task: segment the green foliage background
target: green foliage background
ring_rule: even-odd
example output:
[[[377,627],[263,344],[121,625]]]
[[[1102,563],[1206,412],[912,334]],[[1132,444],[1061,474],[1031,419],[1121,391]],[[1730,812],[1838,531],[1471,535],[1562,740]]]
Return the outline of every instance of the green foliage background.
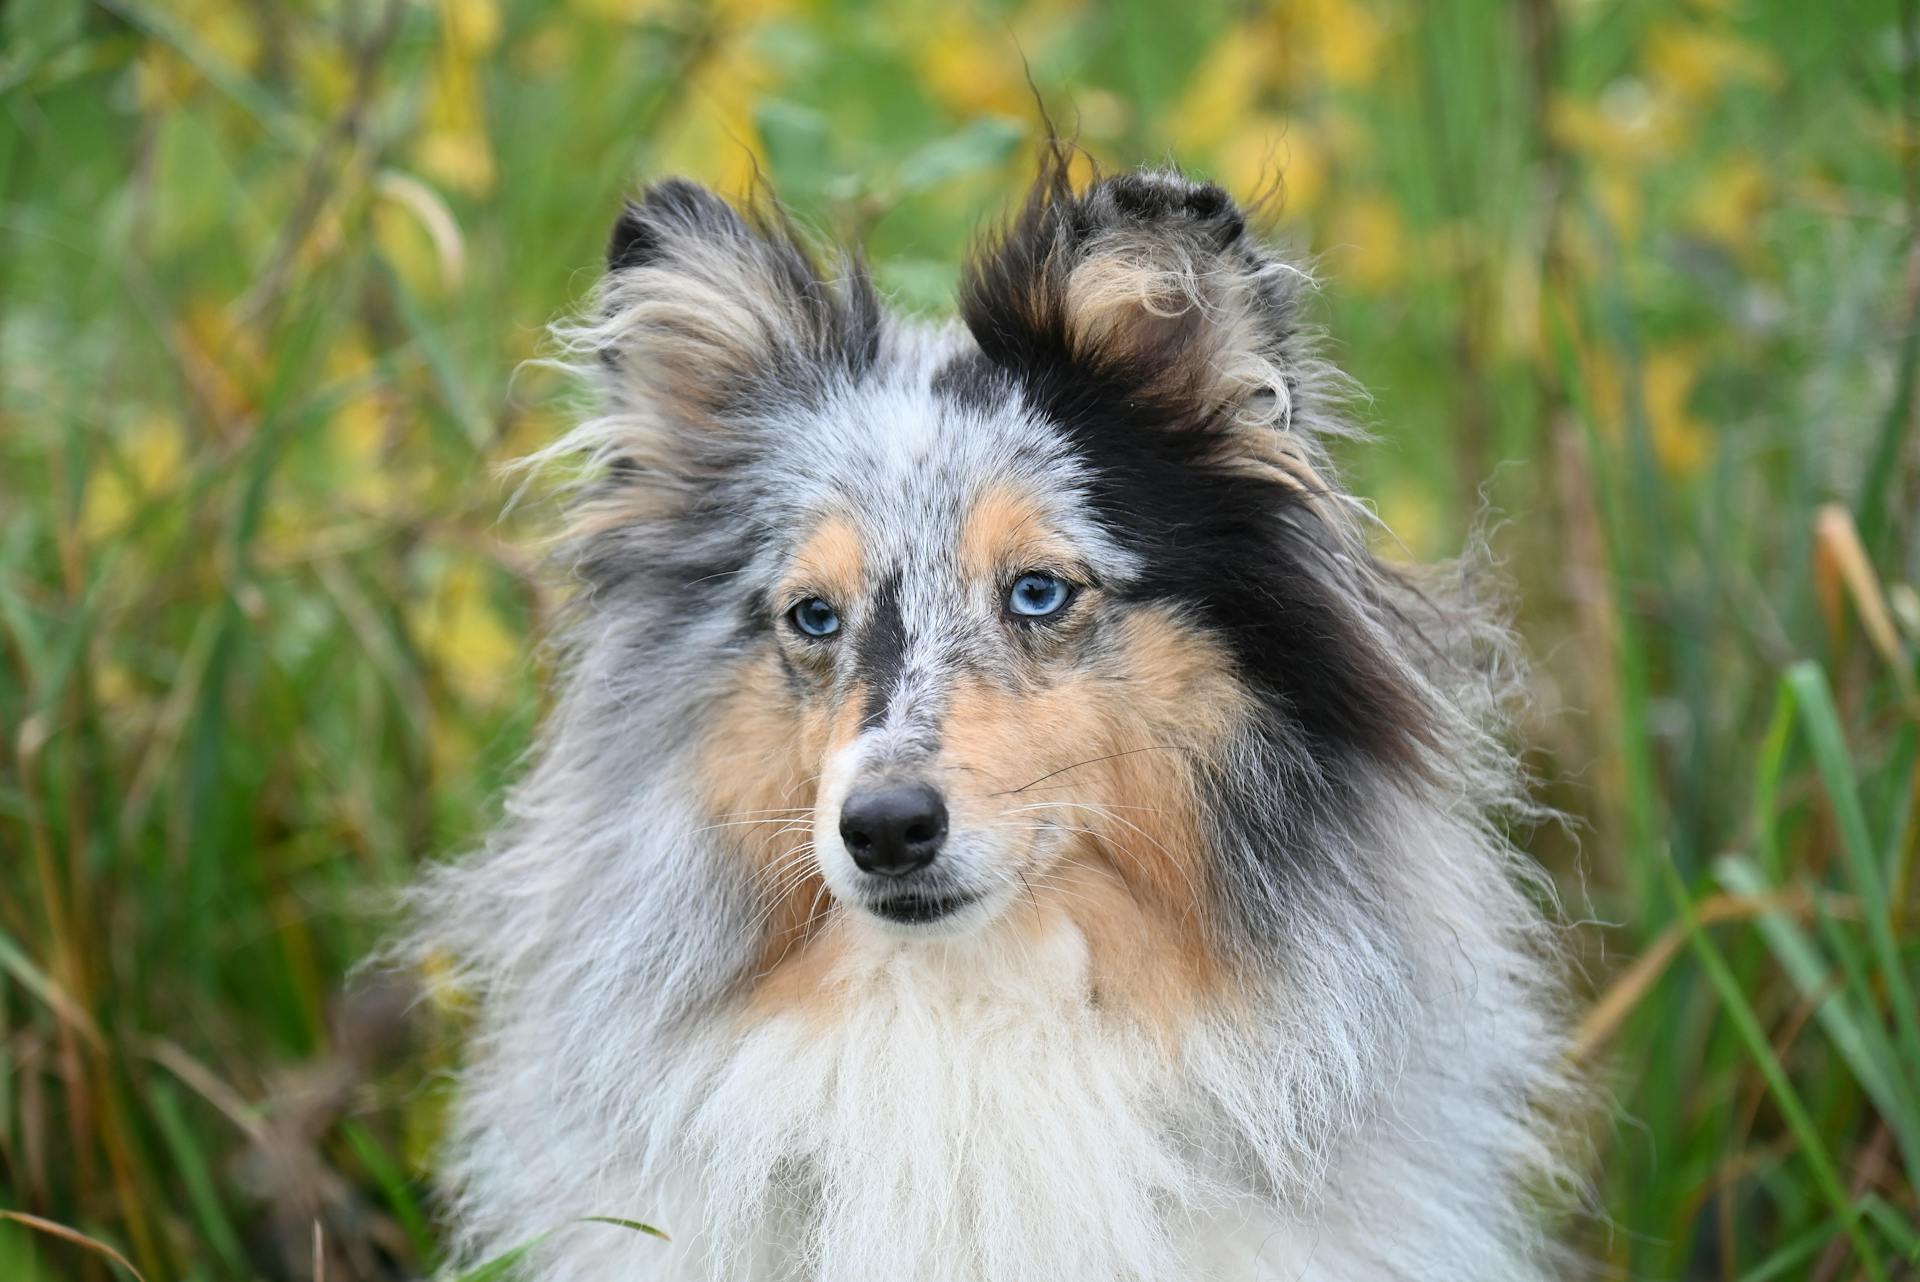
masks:
[[[618,199],[646,176],[685,171],[737,192],[759,171],[814,226],[863,244],[901,307],[941,312],[964,244],[1020,190],[1039,131],[1031,88],[1106,166],[1178,159],[1272,205],[1277,233],[1317,256],[1336,353],[1368,389],[1378,438],[1345,459],[1412,557],[1450,553],[1487,499],[1538,670],[1527,735],[1545,797],[1577,820],[1532,839],[1563,879],[1584,971],[1582,1042],[1612,1105],[1591,1127],[1595,1204],[1572,1225],[1611,1279],[1912,1278],[1920,1267],[1920,904],[1916,904],[1920,481],[1914,395],[1920,292],[1920,69],[1913,3],[1876,0],[1383,0],[878,3],[871,0],[9,0],[0,19],[0,1207],[65,1228],[0,1219],[0,1278],[106,1277],[110,1247],[152,1280],[311,1277],[316,1227],[331,1279],[415,1276],[435,1263],[426,1181],[453,1048],[404,1015],[409,994],[345,979],[382,934],[396,886],[482,829],[539,713],[538,626],[553,603],[529,552],[541,504],[505,518],[499,468],[560,430],[566,390],[536,366],[543,328],[589,285]]]

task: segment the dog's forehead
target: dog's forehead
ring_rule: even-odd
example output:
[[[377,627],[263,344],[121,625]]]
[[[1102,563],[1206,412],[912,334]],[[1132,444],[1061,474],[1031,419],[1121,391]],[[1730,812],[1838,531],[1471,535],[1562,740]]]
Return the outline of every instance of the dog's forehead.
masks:
[[[897,571],[903,580],[927,579],[951,571],[964,530],[981,505],[997,495],[1017,494],[1045,527],[1091,563],[1115,573],[1124,569],[1128,559],[1094,518],[1088,497],[1090,467],[1055,426],[1034,411],[1010,381],[1001,395],[958,397],[941,389],[939,375],[957,357],[951,348],[919,356],[846,388],[809,411],[790,433],[780,475],[795,513],[793,536],[827,515],[845,516],[857,530],[869,575]]]

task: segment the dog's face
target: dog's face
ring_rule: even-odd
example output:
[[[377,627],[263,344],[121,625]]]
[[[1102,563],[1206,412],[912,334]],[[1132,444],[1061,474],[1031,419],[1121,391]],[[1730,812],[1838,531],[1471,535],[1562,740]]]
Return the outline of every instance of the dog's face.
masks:
[[[651,635],[706,687],[692,782],[732,855],[747,862],[776,957],[834,912],[868,930],[962,934],[1028,904],[1067,911],[1090,937],[1152,932],[1204,970],[1217,902],[1236,897],[1235,835],[1249,805],[1232,780],[1256,766],[1302,825],[1359,770],[1413,768],[1429,736],[1419,689],[1371,625],[1370,563],[1319,471],[1292,299],[1298,276],[1256,245],[1224,192],[1168,174],[1123,175],[1076,193],[1052,170],[1013,226],[970,264],[959,305],[965,329],[933,334],[889,322],[856,267],[824,276],[779,227],[753,223],[690,183],[656,186],[616,227],[601,319],[579,335],[602,364],[610,412],[595,427],[607,474],[579,512],[582,567],[608,617],[669,604],[679,628]]]
[[[764,606],[769,644],[759,683],[734,698],[752,725],[786,724],[798,750],[758,787],[762,800],[797,787],[811,804],[810,860],[834,898],[886,928],[957,931],[990,919],[1018,897],[1069,886],[1093,895],[1096,868],[1125,851],[1126,867],[1105,869],[1157,897],[1184,897],[1201,876],[1188,754],[1216,752],[1243,697],[1217,647],[1175,607],[1136,598],[1140,559],[1108,534],[1093,506],[1085,468],[1019,412],[1000,419],[933,399],[912,408],[886,401],[839,406],[837,430],[860,442],[891,439],[891,446],[837,461],[819,513],[792,533]],[[745,753],[728,753],[710,786],[724,797]],[[974,443],[957,450],[941,442],[956,435]]]

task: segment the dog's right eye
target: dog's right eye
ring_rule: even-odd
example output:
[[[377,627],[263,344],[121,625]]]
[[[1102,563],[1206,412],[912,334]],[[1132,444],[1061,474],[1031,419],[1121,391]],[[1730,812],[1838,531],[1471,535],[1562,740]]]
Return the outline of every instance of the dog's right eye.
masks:
[[[824,639],[838,632],[840,625],[839,615],[830,603],[819,597],[810,597],[795,605],[789,612],[789,618],[796,629],[805,636],[816,639]]]

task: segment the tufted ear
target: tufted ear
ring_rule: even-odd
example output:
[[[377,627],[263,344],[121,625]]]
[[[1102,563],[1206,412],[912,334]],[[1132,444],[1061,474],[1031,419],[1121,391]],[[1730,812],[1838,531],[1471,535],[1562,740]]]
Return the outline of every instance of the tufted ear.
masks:
[[[670,179],[655,184],[624,209],[611,234],[597,320],[575,332],[573,340],[594,348],[604,366],[603,386],[612,410],[680,427],[703,426],[817,392],[837,379],[855,378],[876,359],[880,329],[879,300],[859,264],[840,262],[832,275],[825,274],[783,218],[760,210],[743,214],[709,190],[688,180]]]
[[[1245,215],[1223,189],[1166,170],[1102,177],[1080,191],[1069,182],[1063,153],[1050,153],[1026,205],[1007,230],[977,253],[962,282],[961,314],[988,361],[1021,377],[1049,408],[1068,413],[1095,409],[1086,402],[1109,397],[1124,400],[1130,409],[1146,401],[1164,422],[1304,426],[1313,408],[1310,383],[1325,369],[1309,355],[1296,318],[1296,295],[1307,279],[1302,271],[1274,257],[1249,234]]]

